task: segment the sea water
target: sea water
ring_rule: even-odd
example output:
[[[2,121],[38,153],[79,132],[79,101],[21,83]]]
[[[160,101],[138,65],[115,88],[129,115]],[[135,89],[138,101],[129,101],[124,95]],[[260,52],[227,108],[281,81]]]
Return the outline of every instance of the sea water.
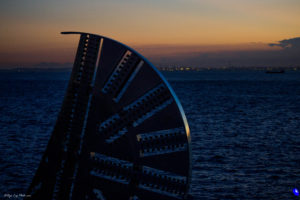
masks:
[[[192,145],[192,174],[191,193],[194,199],[290,199],[294,197],[293,190],[300,181],[300,71],[288,71],[283,74],[267,74],[262,71],[232,71],[215,70],[213,71],[185,72],[164,72],[171,85],[182,103],[191,129]],[[0,72],[0,199],[9,194],[24,194],[34,175],[52,132],[68,83],[70,72],[17,72]]]

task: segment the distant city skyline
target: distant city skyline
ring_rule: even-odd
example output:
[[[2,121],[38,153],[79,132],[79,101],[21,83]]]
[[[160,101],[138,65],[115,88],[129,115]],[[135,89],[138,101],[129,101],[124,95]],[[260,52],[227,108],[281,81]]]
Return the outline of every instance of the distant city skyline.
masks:
[[[58,63],[62,66],[66,63],[73,63],[78,40],[78,36],[68,36],[60,35],[60,31],[67,31],[71,30],[89,32],[113,38],[134,48],[155,64],[160,66],[173,65],[186,65],[204,67],[210,66],[233,65],[249,66],[268,65],[272,66],[281,65],[300,65],[299,51],[300,23],[300,0],[267,0],[263,1],[257,0],[171,0],[130,0],[92,1],[67,0],[61,1],[55,0],[51,1],[25,0],[3,0],[0,4],[0,68],[5,68],[22,66],[27,67],[37,66],[41,63]]]

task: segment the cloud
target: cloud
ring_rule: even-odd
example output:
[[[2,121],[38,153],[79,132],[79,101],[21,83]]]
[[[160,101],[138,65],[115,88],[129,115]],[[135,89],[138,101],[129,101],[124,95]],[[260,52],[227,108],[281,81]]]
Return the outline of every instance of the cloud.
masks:
[[[237,66],[243,67],[258,66],[263,66],[261,67],[270,66],[279,67],[290,66],[300,66],[300,37],[295,38],[282,40],[277,43],[268,44],[264,44],[267,48],[256,48],[235,49],[231,48],[227,49],[220,49],[217,51],[202,51],[199,46],[196,50],[195,48],[179,52],[174,52],[173,54],[149,55],[149,60],[158,66],[178,66],[207,67]]]
[[[276,46],[281,47],[285,49],[295,49],[299,50],[300,48],[300,37],[297,37],[295,38],[282,40],[277,43],[271,43],[268,45],[272,47]]]

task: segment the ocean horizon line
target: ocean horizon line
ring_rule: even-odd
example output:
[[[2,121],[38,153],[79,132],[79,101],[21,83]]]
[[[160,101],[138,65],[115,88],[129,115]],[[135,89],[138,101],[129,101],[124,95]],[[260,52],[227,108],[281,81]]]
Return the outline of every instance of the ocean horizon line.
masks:
[[[279,70],[296,71],[300,70],[300,65],[298,66],[227,66],[205,67],[199,67],[177,66],[157,67],[159,71],[166,71],[173,72],[180,71],[184,72],[193,71],[200,71],[221,70],[227,71],[238,70],[249,70],[258,71]],[[71,71],[73,67],[4,67],[0,68],[0,72],[43,72],[41,71],[50,72],[64,72]]]

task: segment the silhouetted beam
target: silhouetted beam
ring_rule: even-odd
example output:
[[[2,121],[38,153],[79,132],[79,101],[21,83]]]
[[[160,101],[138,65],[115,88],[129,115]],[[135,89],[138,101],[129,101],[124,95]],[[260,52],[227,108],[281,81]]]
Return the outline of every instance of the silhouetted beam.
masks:
[[[31,199],[56,199],[67,200],[98,199],[104,198],[108,200],[126,200],[138,197],[145,200],[158,199],[172,200],[177,199],[186,199],[189,191],[191,169],[190,152],[190,136],[189,129],[185,115],[177,97],[167,82],[156,68],[142,56],[132,49],[114,40],[98,35],[80,32],[62,32],[62,34],[80,34],[80,38],[77,52],[66,94],[54,129],[46,150],[27,194],[31,195]]]

